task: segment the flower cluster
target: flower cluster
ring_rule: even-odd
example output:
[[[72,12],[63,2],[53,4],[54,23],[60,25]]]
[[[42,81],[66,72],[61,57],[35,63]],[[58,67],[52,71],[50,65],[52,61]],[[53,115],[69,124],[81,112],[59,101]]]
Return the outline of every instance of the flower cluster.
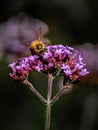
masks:
[[[14,62],[10,64],[9,65],[13,72],[11,73],[10,74],[11,77],[16,80],[24,80],[28,75],[29,71],[35,71],[47,73],[51,73],[54,77],[55,76],[58,74],[63,74],[66,81],[66,82],[70,82],[73,83],[80,80],[81,77],[89,73],[85,67],[85,65],[82,60],[82,58],[79,52],[73,48],[72,48],[68,46],[64,46],[60,44],[61,45],[53,45],[47,46],[45,52],[44,52],[41,54],[36,54],[26,57],[22,57],[24,58],[19,59],[19,61]]]

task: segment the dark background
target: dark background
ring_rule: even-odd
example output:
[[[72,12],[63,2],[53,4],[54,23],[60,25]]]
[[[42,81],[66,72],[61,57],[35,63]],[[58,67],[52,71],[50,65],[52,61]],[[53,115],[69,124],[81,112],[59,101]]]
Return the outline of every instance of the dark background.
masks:
[[[94,45],[98,43],[98,1],[96,0],[38,0],[0,0],[0,22],[2,23],[9,19],[12,16],[17,16],[20,12],[24,12],[33,17],[42,20],[48,24],[49,28],[48,38],[50,39],[53,44],[59,43],[72,46],[81,45],[81,47],[84,43],[89,42]],[[44,130],[44,125],[45,107],[29,89],[20,82],[14,82],[9,76],[10,69],[7,67],[8,63],[6,61],[4,56],[0,63],[0,130]],[[70,93],[63,95],[60,99],[52,108],[51,130],[97,130],[98,128],[98,73],[95,67],[95,71],[92,70],[89,75],[83,78],[79,85],[74,85],[73,89]],[[30,79],[39,91],[45,96],[47,87],[47,78],[42,74],[37,73],[32,71]],[[59,78],[55,80],[53,87],[54,93],[59,90],[56,86],[58,86],[58,81],[61,81],[61,77],[57,77]],[[97,56],[96,59],[97,61]]]

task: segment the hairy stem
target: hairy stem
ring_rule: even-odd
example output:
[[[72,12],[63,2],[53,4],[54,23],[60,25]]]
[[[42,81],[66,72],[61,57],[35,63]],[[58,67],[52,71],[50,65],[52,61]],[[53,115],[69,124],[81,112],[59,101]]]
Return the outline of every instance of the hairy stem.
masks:
[[[44,103],[46,104],[47,102],[45,98],[37,91],[34,87],[28,80],[24,80],[23,83],[28,86],[33,93]]]
[[[55,103],[61,96],[64,92],[69,92],[71,90],[72,86],[70,83],[70,85],[66,85],[62,87],[56,95],[51,99],[52,93],[52,85],[54,77],[53,78],[52,74],[48,74],[48,83],[47,96],[47,100],[40,94],[28,80],[29,79],[24,80],[23,83],[28,86],[33,93],[46,105],[46,115],[45,126],[45,130],[49,130],[50,128],[51,113],[51,105]]]
[[[62,87],[59,91],[53,98],[50,103],[53,104],[60,98],[62,94],[66,92],[66,93],[70,91],[72,87],[71,83],[70,85],[66,85]]]
[[[51,105],[50,101],[51,101],[52,90],[52,86],[53,78],[52,74],[49,74],[48,77],[48,84],[47,97],[46,111],[46,115],[45,126],[45,130],[49,130],[50,128],[51,112]]]
[[[45,130],[49,130],[50,129],[50,125],[51,113],[51,104],[50,103],[46,105],[46,117],[45,126]]]

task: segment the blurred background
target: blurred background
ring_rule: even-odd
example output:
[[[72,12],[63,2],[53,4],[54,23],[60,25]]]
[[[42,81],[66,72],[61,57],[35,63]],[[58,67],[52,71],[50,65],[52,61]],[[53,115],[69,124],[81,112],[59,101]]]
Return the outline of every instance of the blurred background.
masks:
[[[51,126],[50,130],[98,130],[98,59],[98,1],[96,0],[35,0],[1,0],[0,3],[0,130],[44,130],[45,112],[45,107],[33,93],[25,86],[22,83],[13,81],[9,76],[10,70],[8,67],[9,62],[15,60],[12,55],[8,53],[13,54],[13,50],[8,50],[8,48],[14,48],[14,43],[12,43],[12,38],[10,42],[8,35],[6,35],[6,31],[11,35],[16,35],[16,31],[11,32],[9,25],[6,24],[6,20],[7,21],[14,16],[15,17],[21,13],[26,13],[26,15],[32,18],[38,19],[42,21],[47,24],[49,30],[46,36],[51,42],[53,44],[59,44],[68,45],[73,47],[79,50],[83,56],[90,74],[84,77],[78,85],[74,85],[72,91],[62,96],[59,101],[56,102],[52,108]],[[42,95],[46,97],[47,85],[47,77],[43,74],[35,72],[32,72],[29,77],[30,80]],[[57,77],[54,82],[53,87],[53,96],[58,90],[62,83],[62,77]],[[11,21],[11,26],[13,29],[13,25]],[[26,30],[24,25],[22,29]],[[15,26],[17,29],[17,21]],[[28,27],[27,29],[29,34]]]

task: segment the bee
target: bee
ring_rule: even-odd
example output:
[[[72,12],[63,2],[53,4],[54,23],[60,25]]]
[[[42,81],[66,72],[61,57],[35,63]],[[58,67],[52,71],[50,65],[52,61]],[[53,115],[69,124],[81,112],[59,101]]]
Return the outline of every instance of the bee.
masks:
[[[32,41],[30,44],[30,48],[31,54],[38,53],[38,54],[42,54],[46,49],[47,42],[46,44],[46,42],[42,40],[42,28],[40,27],[37,31],[35,35],[36,39],[37,40]]]
[[[45,52],[46,48],[46,46],[50,44],[50,41],[43,38],[42,36],[43,36],[42,32],[42,28],[40,26],[36,31],[34,37],[33,35],[33,40],[28,42],[28,41],[25,40],[24,44],[22,41],[21,45],[22,44],[26,46],[29,46],[32,56],[34,54],[41,54]]]

